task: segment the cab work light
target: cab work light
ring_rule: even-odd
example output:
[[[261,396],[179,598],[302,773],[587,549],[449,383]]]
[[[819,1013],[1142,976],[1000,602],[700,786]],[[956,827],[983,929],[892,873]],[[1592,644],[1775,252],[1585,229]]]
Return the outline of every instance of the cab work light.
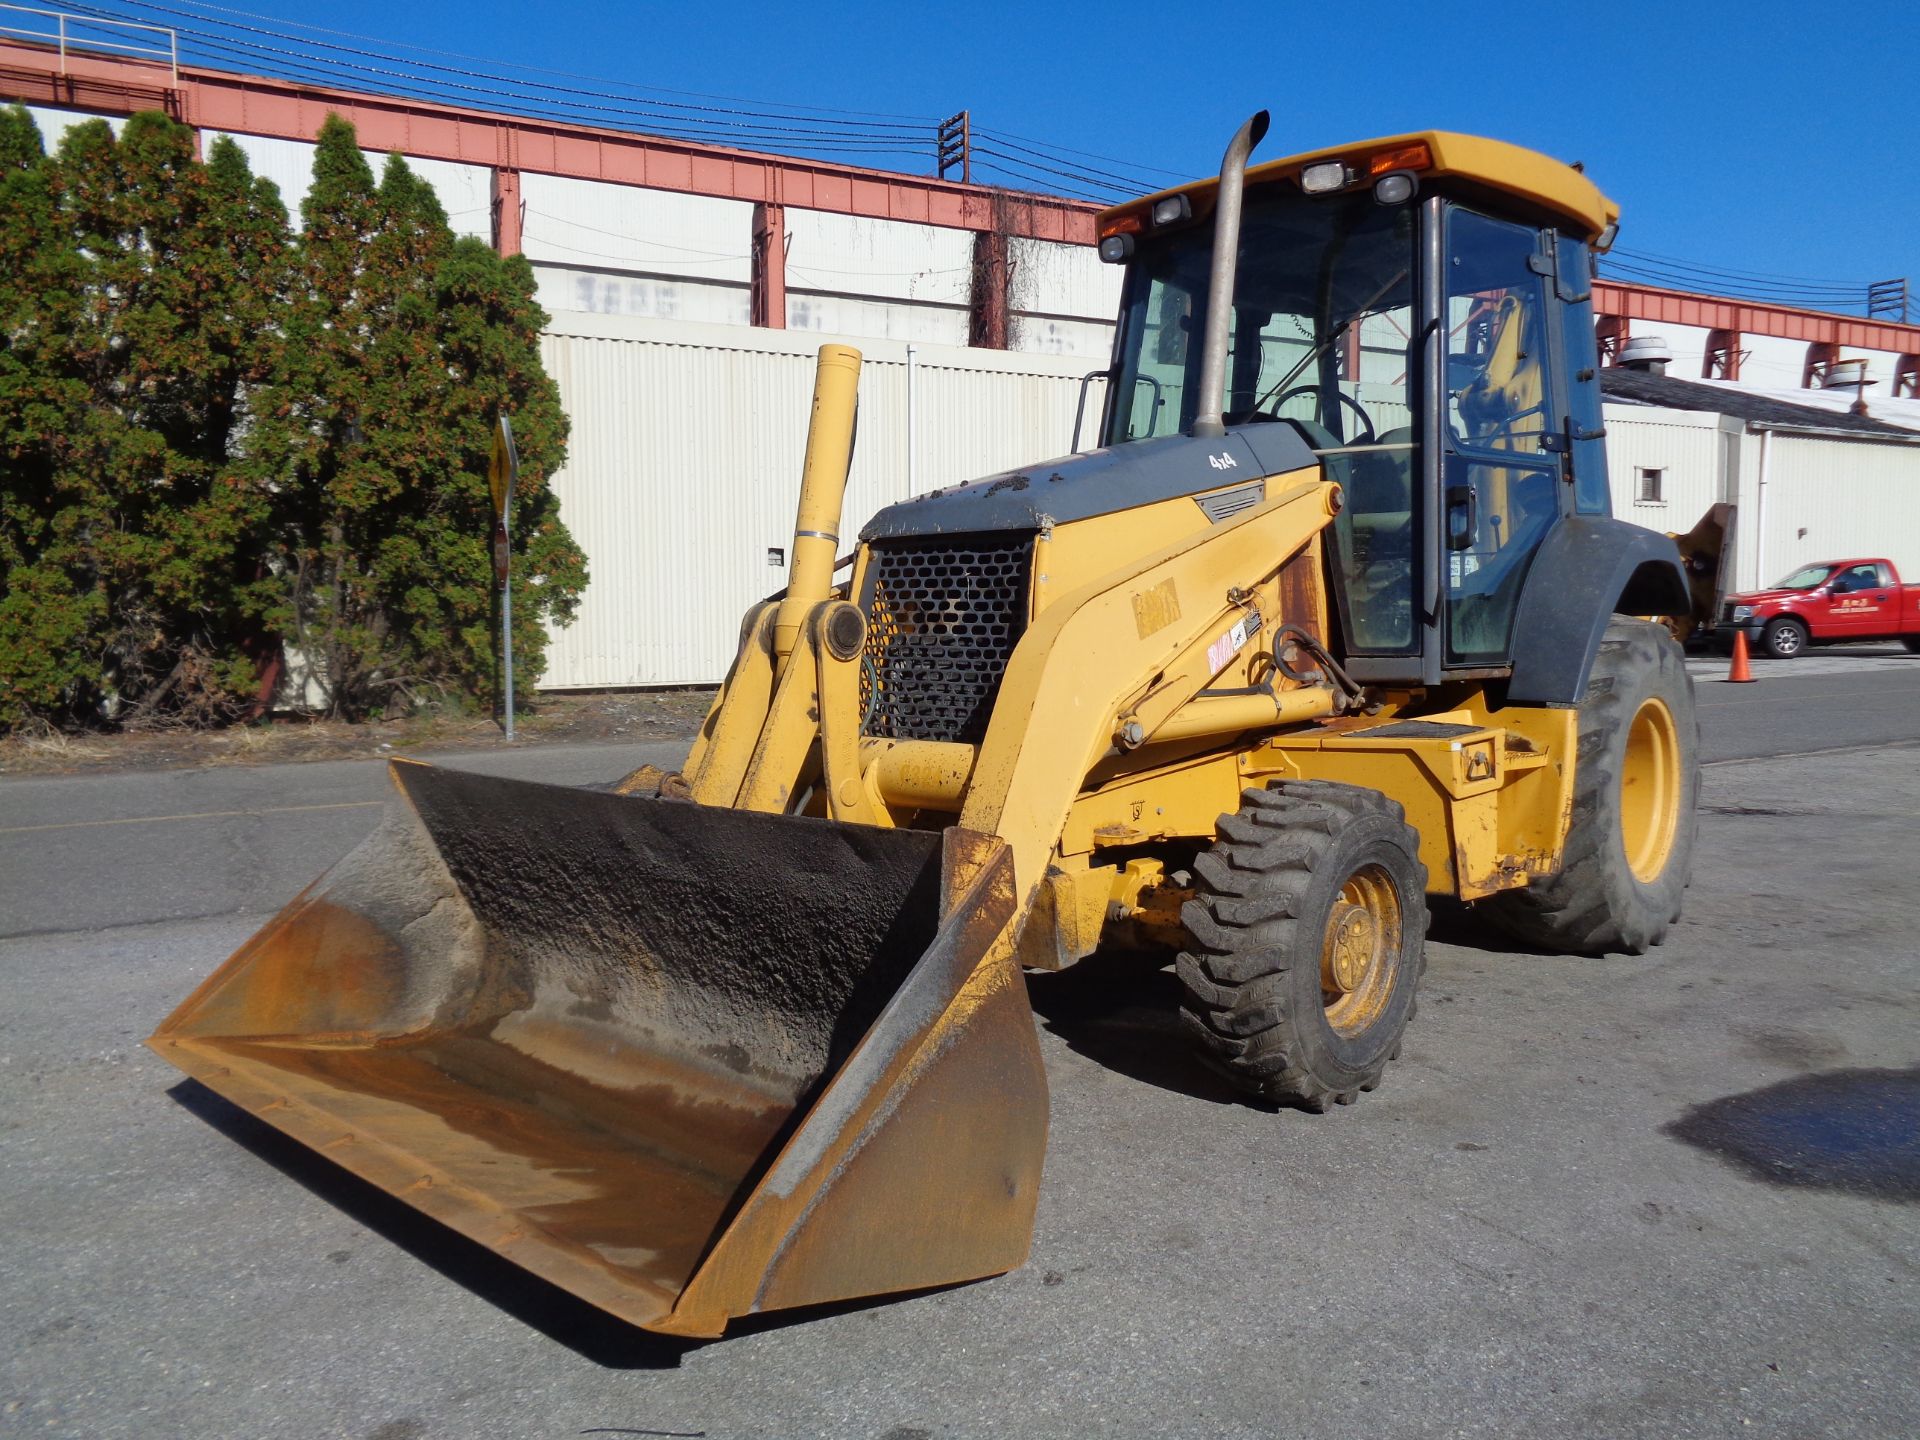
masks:
[[[1191,209],[1188,197],[1183,193],[1161,199],[1153,205],[1151,213],[1151,222],[1155,227],[1160,227],[1179,223],[1191,218]]]
[[[1308,194],[1328,193],[1344,187],[1349,182],[1349,173],[1344,161],[1326,161],[1306,166],[1301,173],[1301,189]]]
[[[1375,183],[1373,192],[1376,202],[1385,205],[1397,205],[1405,202],[1416,193],[1417,187],[1415,176],[1406,171],[1394,171],[1381,176]]]

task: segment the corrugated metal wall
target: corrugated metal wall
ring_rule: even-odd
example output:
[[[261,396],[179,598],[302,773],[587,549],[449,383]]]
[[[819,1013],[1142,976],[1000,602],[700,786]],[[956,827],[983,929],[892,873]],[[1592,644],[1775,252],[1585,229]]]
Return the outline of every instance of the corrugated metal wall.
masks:
[[[1861,442],[1778,434],[1771,438],[1761,524],[1764,537],[1757,563],[1760,584],[1769,584],[1803,564],[1830,559],[1869,557],[1891,559],[1905,577],[1920,578],[1920,445]]]
[[[568,464],[554,479],[566,522],[588,554],[593,577],[577,622],[555,635],[542,685],[548,689],[715,682],[732,660],[740,617],[752,602],[786,584],[787,570],[769,564],[767,551],[789,547],[819,335],[561,313],[543,338],[543,358],[573,422]],[[915,489],[926,490],[1063,453],[1068,449],[1084,360],[917,345]],[[864,354],[859,435],[841,530],[849,540],[876,510],[907,496],[905,345],[856,339]],[[1087,407],[1097,414],[1097,383]]]
[[[1611,405],[1605,407],[1609,477],[1615,516],[1663,532],[1687,532],[1715,502],[1730,496],[1726,488],[1725,447],[1719,415]],[[1661,500],[1641,501],[1642,471],[1658,471]]]

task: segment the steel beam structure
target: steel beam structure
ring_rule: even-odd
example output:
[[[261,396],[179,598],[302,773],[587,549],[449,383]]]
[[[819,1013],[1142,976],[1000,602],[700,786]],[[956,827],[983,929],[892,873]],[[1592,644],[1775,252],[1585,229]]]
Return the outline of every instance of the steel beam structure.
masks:
[[[311,141],[329,112],[353,122],[363,148],[449,161],[976,231],[994,229],[991,189],[804,158],[764,154],[615,131],[182,65],[174,89],[166,67],[100,55],[68,53],[64,75],[56,52],[45,47],[0,40],[0,96],[29,103],[122,115],[158,107],[197,128]],[[1097,205],[1037,195],[1021,197],[1018,234],[1031,238],[1092,246]]]
[[[760,202],[754,207],[753,218],[750,321],[756,327],[786,329],[786,235],[784,206]]]
[[[516,255],[522,252],[523,210],[519,171],[504,167],[496,167],[491,170],[491,200],[493,248],[502,256]]]
[[[1902,354],[1920,350],[1920,326],[1812,311],[1754,301],[1708,296],[1600,279],[1592,285],[1596,314],[1713,330],[1723,329],[1746,335],[1762,335]]]

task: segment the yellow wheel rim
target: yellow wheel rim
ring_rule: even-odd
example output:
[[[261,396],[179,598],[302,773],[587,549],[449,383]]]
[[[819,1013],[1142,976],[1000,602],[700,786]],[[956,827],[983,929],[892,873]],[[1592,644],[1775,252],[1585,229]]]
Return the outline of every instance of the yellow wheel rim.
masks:
[[[1672,854],[1681,806],[1681,758],[1677,729],[1672,713],[1660,699],[1650,698],[1641,704],[1630,724],[1621,776],[1620,812],[1625,856],[1633,876],[1645,885],[1661,877]]]
[[[1402,922],[1399,895],[1386,871],[1376,864],[1357,870],[1343,886],[1329,914],[1323,940],[1321,963],[1321,985],[1328,1022],[1337,1033],[1350,1036],[1362,1032],[1378,1018],[1393,993],[1401,950]]]

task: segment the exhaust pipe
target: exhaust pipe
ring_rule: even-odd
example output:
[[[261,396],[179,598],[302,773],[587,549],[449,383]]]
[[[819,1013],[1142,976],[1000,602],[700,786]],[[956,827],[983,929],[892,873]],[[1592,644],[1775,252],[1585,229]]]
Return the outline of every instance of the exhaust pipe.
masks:
[[[1219,178],[1214,224],[1214,241],[1209,284],[1209,297],[1198,386],[1200,402],[1205,408],[1196,414],[1191,433],[1197,437],[1218,437],[1224,434],[1225,384],[1246,161],[1268,129],[1269,115],[1264,109],[1248,119],[1235,134],[1223,157]]]

